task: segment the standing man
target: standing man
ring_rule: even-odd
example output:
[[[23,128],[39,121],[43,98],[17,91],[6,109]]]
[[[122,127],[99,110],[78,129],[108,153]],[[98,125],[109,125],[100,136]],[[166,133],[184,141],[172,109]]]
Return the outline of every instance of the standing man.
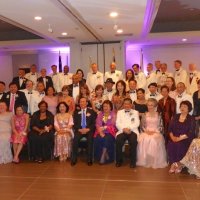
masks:
[[[147,69],[146,84],[146,88],[148,88],[149,84],[153,83],[157,83],[157,77],[156,72],[153,71],[153,64],[152,63],[148,63],[147,65]]]
[[[176,85],[180,82],[184,83],[186,87],[187,83],[187,73],[185,69],[183,69],[182,65],[182,61],[178,60],[175,60],[174,62],[174,66],[175,70],[174,77]]]
[[[12,82],[16,84],[19,90],[24,89],[25,89],[26,85],[27,78],[26,80],[25,75],[25,70],[21,68],[18,70],[18,77],[14,77],[12,81]]]
[[[118,80],[123,80],[123,76],[122,71],[116,70],[116,65],[113,61],[110,65],[110,71],[105,72],[105,80],[109,79],[107,78],[112,78],[112,79],[116,84]]]
[[[39,79],[39,74],[37,72],[37,66],[34,64],[33,63],[30,67],[30,72],[25,75],[25,76],[27,79],[32,81],[33,83],[33,88],[36,89],[37,81],[38,77]]]
[[[83,97],[82,97],[79,102],[79,103],[81,110],[76,110],[74,114],[74,136],[72,148],[72,152],[71,165],[74,166],[77,162],[78,153],[78,149],[81,138],[85,137],[87,140],[87,162],[88,166],[91,166],[93,163],[93,135],[95,131],[96,115],[96,113],[91,109],[87,107],[87,99]]]
[[[130,79],[128,83],[129,87],[129,91],[128,92],[133,103],[137,98],[137,81],[134,79]]]
[[[51,68],[52,72],[49,76],[51,77],[53,84],[53,86],[56,92],[57,93],[61,91],[59,85],[59,77],[60,77],[58,72],[57,71],[57,66],[56,65],[52,65]]]
[[[52,78],[46,75],[46,69],[44,68],[42,68],[40,72],[41,73],[41,77],[39,77],[37,81],[40,82],[42,82],[44,84],[45,88],[45,89],[49,89],[47,88],[51,86],[52,87],[53,87],[53,83]]]
[[[133,168],[136,166],[136,162],[137,142],[137,137],[139,134],[138,128],[140,123],[138,111],[132,109],[132,100],[128,98],[127,98],[125,99],[124,100],[123,107],[124,109],[118,111],[117,113],[116,126],[119,131],[117,132],[116,137],[116,167],[120,167],[121,166],[123,162],[123,158],[122,147],[123,147],[126,140],[128,140],[130,147],[130,167]]]
[[[79,75],[78,74],[74,74],[72,77],[72,82],[73,82],[70,86],[69,84],[70,91],[69,92],[69,96],[73,97],[74,101],[76,101],[76,99],[79,94],[80,90]]]
[[[107,99],[111,101],[112,101],[112,97],[115,92],[115,89],[114,91],[113,87],[115,83],[112,79],[113,78],[108,78],[105,83],[104,95],[105,99]]]
[[[92,71],[87,74],[86,84],[88,85],[90,92],[93,92],[94,91],[96,86],[100,84],[101,85],[105,84],[104,83],[104,80],[103,73],[102,73],[98,71],[98,67],[96,63],[94,63],[91,65],[91,69]]]
[[[137,82],[137,88],[141,88],[145,89],[146,87],[146,77],[144,73],[145,72],[140,71],[140,68],[138,64],[134,64],[132,67],[132,68],[134,72],[135,79]]]
[[[0,101],[5,93],[5,85],[6,87],[5,83],[6,82],[0,81]]]
[[[59,88],[60,88],[59,90],[61,91],[63,86],[65,85],[69,85],[72,84],[72,78],[73,74],[71,73],[69,73],[69,66],[65,65],[63,69],[63,73],[60,73],[59,76],[60,76],[59,79]]]

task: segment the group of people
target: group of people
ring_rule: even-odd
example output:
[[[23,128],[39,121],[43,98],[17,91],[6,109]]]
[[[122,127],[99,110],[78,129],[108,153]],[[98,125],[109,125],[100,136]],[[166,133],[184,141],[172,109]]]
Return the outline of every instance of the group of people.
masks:
[[[200,123],[200,72],[198,72],[195,64],[189,64],[189,73],[183,68],[180,60],[174,61],[175,73],[169,73],[166,64],[156,60],[154,69],[152,62],[147,65],[147,75],[141,71],[138,64],[134,64],[131,69],[127,70],[124,78],[122,72],[116,69],[116,63],[110,63],[110,70],[104,74],[98,71],[97,63],[93,63],[86,79],[82,70],[78,69],[75,74],[69,73],[69,66],[64,66],[62,73],[58,73],[56,64],[51,66],[52,74],[46,76],[46,69],[42,68],[39,76],[36,65],[30,66],[30,73],[25,74],[24,69],[19,69],[18,74],[9,85],[9,91],[5,93],[5,83],[0,80],[0,164],[12,162],[20,163],[19,155],[24,145],[28,143],[30,158],[39,163],[54,157],[58,157],[61,163],[69,158],[72,166],[76,165],[78,158],[80,143],[85,142],[87,151],[87,165],[92,165],[94,161],[104,164],[115,161],[117,168],[123,164],[123,152],[125,144],[129,144],[130,167],[142,166],[156,168],[163,168],[170,164],[169,173],[180,173],[185,166],[190,172],[200,178],[200,139],[198,139]]]

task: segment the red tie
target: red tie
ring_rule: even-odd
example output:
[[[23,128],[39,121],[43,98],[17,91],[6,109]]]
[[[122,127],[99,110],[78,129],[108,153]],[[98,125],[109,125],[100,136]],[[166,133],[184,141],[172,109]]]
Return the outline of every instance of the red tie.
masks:
[[[15,96],[15,94],[11,94],[11,98],[9,110],[10,112],[14,112]]]

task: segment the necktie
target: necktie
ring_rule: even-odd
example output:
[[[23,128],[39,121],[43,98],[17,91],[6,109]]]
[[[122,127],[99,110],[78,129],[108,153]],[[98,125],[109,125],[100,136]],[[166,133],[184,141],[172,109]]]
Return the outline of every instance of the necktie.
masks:
[[[11,99],[10,104],[9,111],[12,112],[14,111],[15,97],[15,95],[13,94],[11,94]]]
[[[74,84],[73,87],[78,87],[78,84]]]
[[[138,74],[139,73],[135,73],[136,77]]]
[[[82,115],[81,124],[82,128],[86,128],[86,119],[85,110],[82,111]]]
[[[115,73],[115,71],[111,71],[111,74]]]
[[[193,77],[193,73],[190,73],[190,81],[189,79],[190,83],[191,84]]]
[[[128,93],[132,94],[136,92],[135,91],[131,91]]]
[[[64,75],[68,75],[68,73],[64,73]]]
[[[35,75],[35,73],[33,73],[30,75]]]

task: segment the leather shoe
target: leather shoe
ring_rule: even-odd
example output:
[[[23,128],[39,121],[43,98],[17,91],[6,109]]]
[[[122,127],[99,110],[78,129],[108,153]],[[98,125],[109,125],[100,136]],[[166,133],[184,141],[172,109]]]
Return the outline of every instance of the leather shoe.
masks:
[[[130,166],[130,168],[135,168],[136,166],[136,164],[131,163]]]
[[[93,164],[93,162],[92,161],[88,161],[87,165],[88,163],[88,166],[92,166]]]
[[[75,166],[77,162],[78,161],[73,161],[72,159],[71,164],[71,166]]]
[[[121,167],[122,163],[121,162],[117,162],[116,165],[116,167]]]

